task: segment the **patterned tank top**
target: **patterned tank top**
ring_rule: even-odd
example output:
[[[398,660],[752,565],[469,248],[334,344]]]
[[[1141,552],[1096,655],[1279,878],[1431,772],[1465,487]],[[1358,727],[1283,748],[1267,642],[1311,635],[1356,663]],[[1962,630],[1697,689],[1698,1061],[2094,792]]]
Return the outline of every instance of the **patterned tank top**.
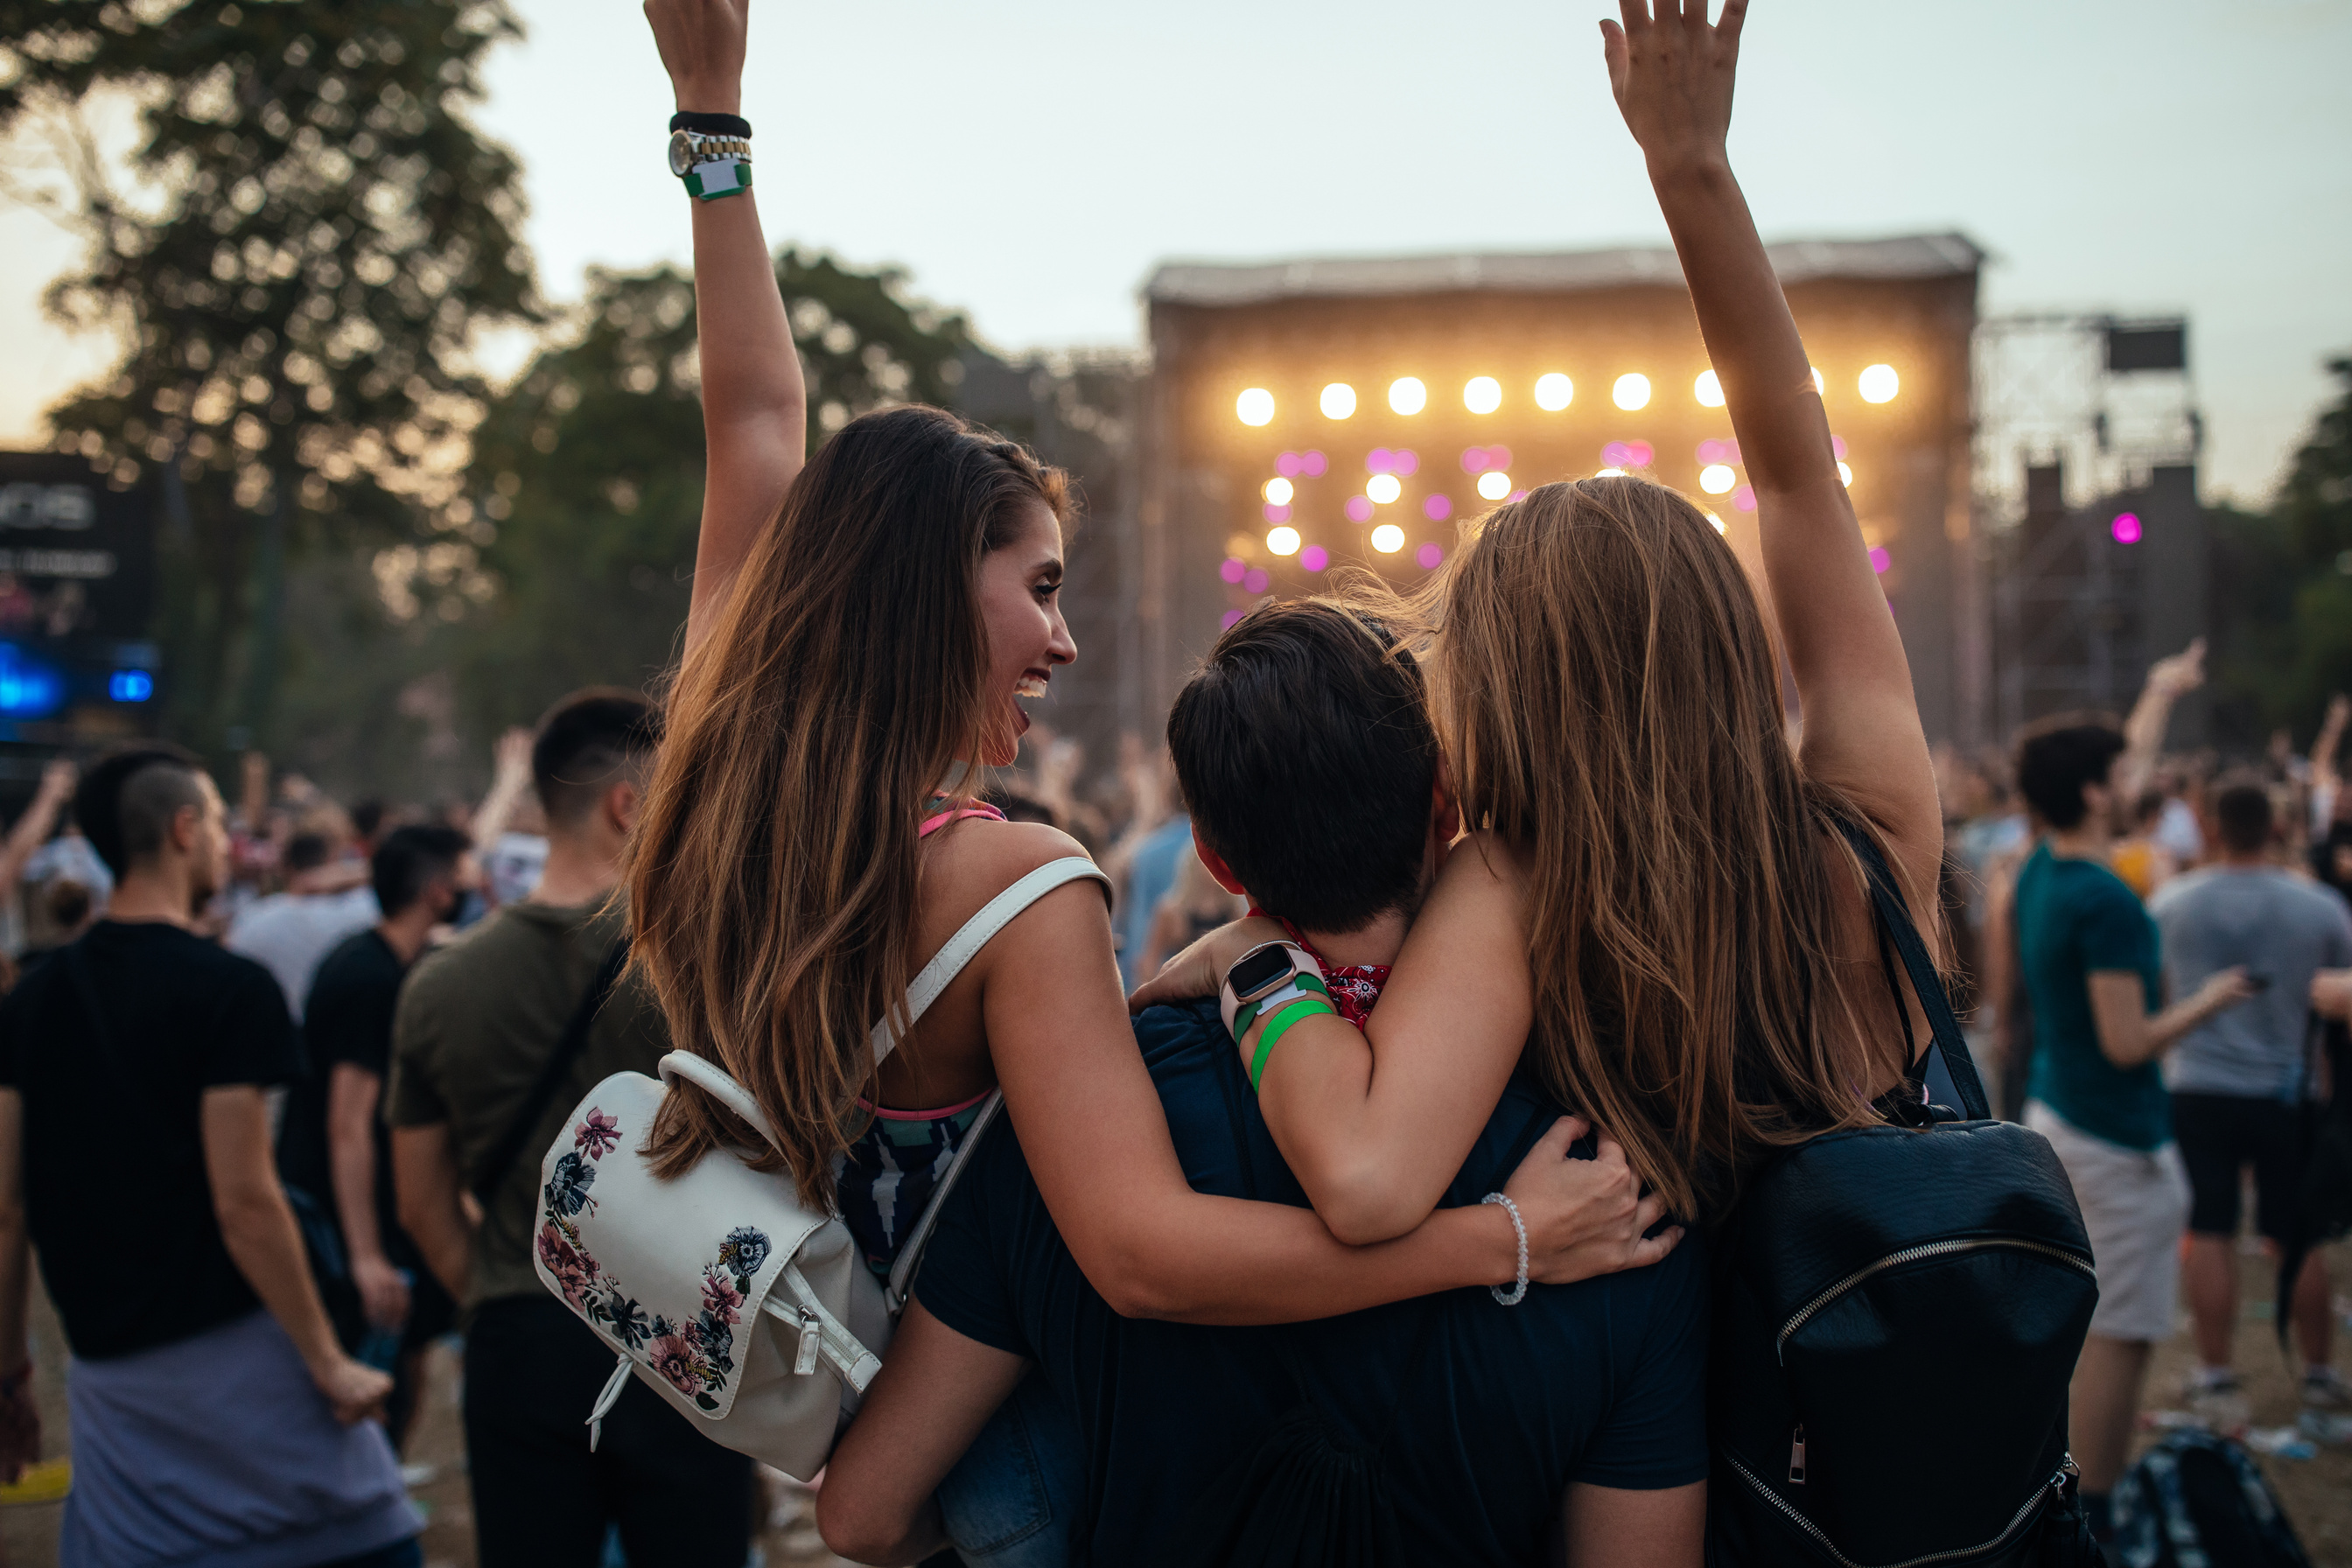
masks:
[[[872,1272],[886,1279],[905,1239],[922,1213],[977,1118],[987,1093],[959,1104],[929,1110],[894,1110],[858,1101],[873,1119],[835,1163],[835,1185],[841,1215]],[[985,804],[968,807],[934,809],[927,815],[919,833],[924,837],[955,820],[971,816],[1004,821],[1002,812]]]

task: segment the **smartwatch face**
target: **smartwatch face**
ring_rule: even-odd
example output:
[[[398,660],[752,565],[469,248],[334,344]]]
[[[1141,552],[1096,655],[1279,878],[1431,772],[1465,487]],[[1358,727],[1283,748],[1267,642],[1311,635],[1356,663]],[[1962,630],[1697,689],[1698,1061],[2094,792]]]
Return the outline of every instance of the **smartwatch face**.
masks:
[[[1246,955],[1229,971],[1228,981],[1237,999],[1244,1003],[1267,991],[1294,972],[1293,962],[1287,949],[1278,946],[1269,946]]]
[[[689,172],[694,163],[692,141],[688,132],[680,130],[672,133],[668,145],[668,166],[675,176],[682,178]]]

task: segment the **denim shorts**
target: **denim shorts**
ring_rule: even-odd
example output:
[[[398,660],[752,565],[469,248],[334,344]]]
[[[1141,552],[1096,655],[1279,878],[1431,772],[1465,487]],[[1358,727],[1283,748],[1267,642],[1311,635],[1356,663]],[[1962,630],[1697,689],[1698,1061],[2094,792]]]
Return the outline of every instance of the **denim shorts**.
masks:
[[[1033,1370],[995,1414],[937,1490],[945,1528],[961,1558],[974,1568],[1063,1568],[1074,1559],[1073,1535],[1086,1488],[1086,1458],[1076,1418]]]

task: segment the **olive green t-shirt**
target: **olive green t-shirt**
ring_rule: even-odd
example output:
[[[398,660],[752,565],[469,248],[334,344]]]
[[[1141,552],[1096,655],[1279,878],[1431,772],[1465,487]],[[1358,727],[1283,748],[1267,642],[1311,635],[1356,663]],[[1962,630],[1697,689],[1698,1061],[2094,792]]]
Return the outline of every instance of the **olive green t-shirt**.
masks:
[[[400,990],[385,1116],[394,1128],[446,1124],[462,1186],[473,1188],[482,1162],[504,1135],[626,927],[624,911],[602,903],[564,908],[526,902],[509,905],[418,963]],[[625,977],[595,1018],[585,1047],[490,1199],[474,1242],[469,1306],[501,1297],[542,1293],[531,1262],[531,1238],[542,1158],[565,1120],[591,1088],[614,1073],[632,1070],[652,1075],[668,1047],[665,1025],[648,992]]]

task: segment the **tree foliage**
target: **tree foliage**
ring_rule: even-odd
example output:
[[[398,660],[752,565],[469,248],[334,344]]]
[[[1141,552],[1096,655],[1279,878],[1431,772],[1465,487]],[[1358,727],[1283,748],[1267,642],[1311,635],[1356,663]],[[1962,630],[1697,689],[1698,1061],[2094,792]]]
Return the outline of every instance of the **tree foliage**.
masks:
[[[538,318],[516,160],[468,123],[485,51],[520,31],[504,0],[406,0],[397,5],[210,4],[210,0],[0,0],[0,131],[48,139],[56,158],[47,179],[14,173],[15,195],[47,206],[89,239],[85,264],[50,289],[49,309],[67,322],[113,329],[126,352],[114,374],[51,411],[60,444],[80,451],[123,486],[159,468],[176,503],[165,556],[167,681],[173,728],[205,744],[236,721],[268,729],[278,679],[278,620],[289,548],[424,533],[462,549],[469,539],[459,474],[488,390],[468,365],[467,347],[482,327]],[[85,114],[110,95],[135,105],[138,135],[124,180],[109,173]]]

